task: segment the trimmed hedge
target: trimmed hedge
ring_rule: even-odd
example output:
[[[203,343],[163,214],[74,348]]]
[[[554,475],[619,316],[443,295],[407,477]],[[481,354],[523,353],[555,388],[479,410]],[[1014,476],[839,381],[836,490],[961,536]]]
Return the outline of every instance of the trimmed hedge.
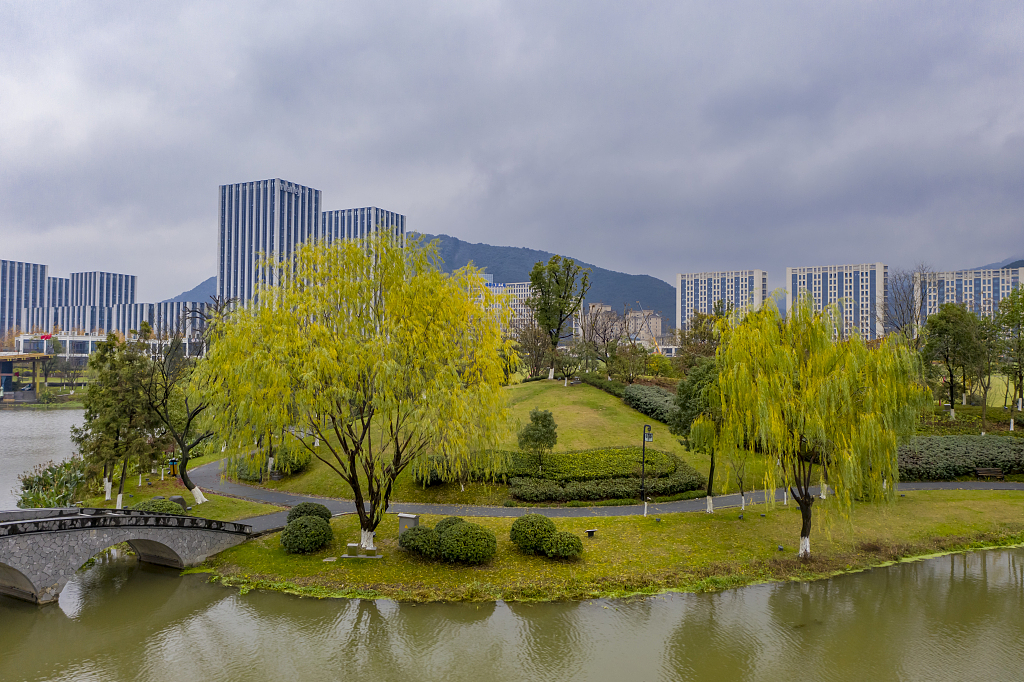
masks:
[[[405,530],[401,535],[399,541],[399,546],[404,549],[418,553],[430,559],[436,559],[440,557],[439,536],[435,529],[424,526],[418,526]]]
[[[543,551],[545,542],[557,532],[554,522],[548,517],[538,514],[531,513],[520,517],[513,522],[510,532],[510,539],[524,554],[534,554]]]
[[[580,373],[579,378],[584,382],[622,399],[627,386],[621,382],[614,380],[609,380],[601,375],[590,373]]]
[[[1024,473],[1024,439],[988,436],[958,435],[948,436],[914,437],[909,444],[901,446],[898,451],[898,466],[901,480],[909,481],[928,480],[950,480],[963,476],[974,476],[976,467],[987,468],[1000,468],[1004,474]]]
[[[294,553],[309,553],[318,551],[329,544],[334,537],[330,526],[325,520],[317,516],[302,516],[288,523],[281,534],[281,543],[287,552]]]
[[[187,512],[179,504],[166,499],[151,499],[136,504],[131,507],[132,510],[136,510],[164,514],[187,515]]]
[[[449,527],[445,532],[439,533],[439,545],[441,557],[447,561],[474,565],[486,563],[494,557],[497,549],[496,535],[488,529],[478,524],[463,521]]]
[[[564,502],[572,500],[635,499],[640,495],[640,476],[627,478],[613,478],[600,480],[560,482],[536,478],[518,477],[509,480],[509,493],[513,498],[529,502]],[[648,476],[646,484],[648,495],[665,496],[706,488],[707,479],[689,465],[677,459],[675,470],[670,476],[656,477]]]
[[[436,524],[435,529],[439,536],[441,536],[448,532],[452,527],[465,522],[462,518],[453,516],[444,518]]]
[[[307,502],[302,502],[291,509],[288,514],[287,519],[288,523],[305,516],[313,516],[318,517],[329,523],[332,515],[329,509],[323,504]]]
[[[675,394],[659,387],[636,384],[632,384],[625,389],[623,399],[625,404],[643,414],[666,424],[670,423],[677,408]]]
[[[564,531],[558,531],[547,538],[543,546],[543,550],[549,558],[568,559],[576,559],[583,555],[583,544],[580,537],[570,532]]]

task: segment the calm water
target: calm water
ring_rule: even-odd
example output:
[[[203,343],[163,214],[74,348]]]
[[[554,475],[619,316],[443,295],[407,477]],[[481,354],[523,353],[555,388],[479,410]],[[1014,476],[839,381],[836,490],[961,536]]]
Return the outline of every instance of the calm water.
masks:
[[[65,590],[58,604],[42,608],[0,597],[0,680],[192,681],[227,680],[429,680],[497,682],[507,680],[607,680],[617,682],[653,680],[1020,680],[1024,674],[1024,550],[1003,550],[939,558],[808,584],[763,585],[711,595],[673,595],[627,602],[605,601],[567,604],[401,605],[389,601],[313,600],[272,593],[245,594],[205,582],[202,576],[177,577],[176,573],[123,560],[108,561],[82,571]]]
[[[70,439],[70,427],[82,425],[84,412],[80,410],[50,410],[4,409],[0,411],[0,509],[12,509],[16,507],[17,495],[12,491],[19,487],[18,475],[50,460],[59,461],[69,457],[76,451]]]

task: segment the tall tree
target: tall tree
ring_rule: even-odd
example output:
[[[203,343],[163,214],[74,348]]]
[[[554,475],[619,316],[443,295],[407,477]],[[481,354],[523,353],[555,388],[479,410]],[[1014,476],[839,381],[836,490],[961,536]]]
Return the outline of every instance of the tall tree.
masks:
[[[532,294],[527,304],[533,310],[535,322],[548,335],[550,347],[553,351],[566,335],[565,328],[575,315],[579,315],[582,302],[590,288],[590,269],[578,266],[572,258],[553,255],[546,264],[540,261],[535,264],[530,274]]]
[[[141,466],[149,463],[157,452],[160,423],[146,401],[144,386],[149,370],[148,348],[142,341],[124,341],[111,332],[90,359],[90,366],[95,375],[84,395],[85,417],[82,427],[72,427],[72,439],[88,464],[102,470],[106,497],[110,500],[112,476],[117,465],[121,464],[121,477],[117,499],[119,507],[129,464]]]
[[[1018,287],[1000,301],[997,320],[1004,340],[1004,349],[1006,360],[1005,367],[1008,383],[1012,388],[1012,394],[1010,411],[1011,423],[1016,419],[1018,402],[1024,400],[1024,287]]]
[[[538,376],[547,361],[550,348],[547,334],[538,326],[534,324],[520,326],[516,331],[516,338],[520,355],[524,361],[530,377]]]
[[[991,387],[993,375],[996,371],[1004,345],[1000,327],[997,321],[989,318],[976,317],[973,322],[972,329],[974,337],[973,343],[975,350],[971,359],[971,371],[981,392],[981,431],[987,430],[987,418],[988,396]]]
[[[925,359],[941,362],[947,373],[950,399],[950,420],[955,419],[955,410],[957,378],[958,373],[965,393],[968,377],[964,369],[974,362],[978,352],[977,339],[974,328],[976,321],[973,314],[961,304],[947,303],[940,307],[939,312],[929,316],[926,323],[926,341],[923,352]]]
[[[292,262],[270,264],[277,286],[261,288],[255,300],[216,326],[202,370],[219,430],[250,449],[252,458],[267,456],[250,448],[262,434],[282,431],[336,473],[351,488],[360,525],[362,547],[373,548],[375,530],[387,511],[396,478],[410,466],[428,468],[430,452],[447,458],[443,471],[454,480],[471,465],[495,473],[502,462],[494,446],[509,430],[500,353],[512,343],[502,337],[501,324],[509,319],[509,308],[489,291],[476,269],[466,267],[446,275],[437,265],[436,245],[400,247],[386,234],[378,233],[364,239],[303,245]]]
[[[886,339],[875,349],[869,349],[857,334],[848,341],[840,341],[839,310],[835,305],[816,312],[810,295],[803,294],[784,321],[772,303],[738,321],[725,322],[718,356],[719,374],[717,394],[713,398],[722,413],[721,425],[702,415],[691,428],[724,455],[743,449],[766,459],[765,488],[776,489],[776,461],[781,462],[781,476],[801,509],[800,556],[809,558],[815,464],[821,481],[834,488],[840,509],[848,515],[853,500],[893,501],[898,472],[895,449],[912,434],[922,409],[928,404],[928,394],[919,383],[920,369],[916,354],[899,338]]]
[[[915,350],[920,350],[923,343],[923,337],[920,333],[926,307],[927,280],[929,275],[933,270],[927,263],[919,263],[911,269],[897,268],[890,271],[888,276],[889,292],[888,305],[884,315],[886,333],[900,333]]]
[[[714,358],[700,357],[677,389],[676,404],[677,408],[669,425],[671,433],[681,437],[680,444],[706,454],[710,457],[710,466],[707,489],[707,511],[713,511],[712,500],[716,460],[714,438],[699,440],[691,437],[691,428],[695,420],[703,414],[713,428],[712,434],[716,434],[721,423],[721,415],[710,400],[717,390],[718,369]]]

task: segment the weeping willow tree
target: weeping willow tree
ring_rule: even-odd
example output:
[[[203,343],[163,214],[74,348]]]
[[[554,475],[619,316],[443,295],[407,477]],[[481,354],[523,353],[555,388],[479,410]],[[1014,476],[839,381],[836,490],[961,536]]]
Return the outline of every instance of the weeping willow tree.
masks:
[[[702,415],[691,429],[700,441],[712,445],[722,457],[744,459],[740,451],[766,460],[765,488],[774,491],[780,482],[786,487],[801,509],[800,556],[809,558],[813,497],[811,489],[814,484],[827,484],[835,493],[836,506],[847,519],[854,499],[877,502],[894,500],[898,473],[896,453],[898,444],[909,437],[930,397],[919,381],[920,370],[916,356],[901,337],[889,338],[871,349],[855,334],[847,341],[839,340],[842,311],[837,305],[816,311],[812,299],[804,293],[786,320],[771,302],[757,312],[720,321],[721,339],[717,355],[719,370],[718,390],[712,398],[721,417],[716,421]]]
[[[391,236],[379,234],[364,239],[305,245],[291,262],[265,264],[273,286],[262,287],[251,304],[232,313],[215,332],[205,363],[218,432],[252,458],[267,457],[267,448],[256,446],[267,433],[280,434],[327,465],[352,488],[364,548],[374,548],[374,532],[386,512],[396,479],[408,467],[429,467],[427,453],[445,458],[444,474],[455,481],[470,467],[495,474],[501,464],[494,445],[508,434],[509,411],[501,388],[504,378],[501,353],[514,352],[501,333],[502,316],[510,315],[506,302],[493,296],[476,270],[468,267],[446,274],[439,269],[436,245],[401,247]]]

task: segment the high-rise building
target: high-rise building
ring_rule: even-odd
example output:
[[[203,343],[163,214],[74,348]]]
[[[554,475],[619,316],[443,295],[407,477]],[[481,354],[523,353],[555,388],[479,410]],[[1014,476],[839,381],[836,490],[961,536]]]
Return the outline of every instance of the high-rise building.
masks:
[[[95,271],[71,273],[67,305],[76,306],[110,306],[135,303],[137,277],[133,275],[120,274]]]
[[[843,317],[841,327],[843,338],[848,338],[852,330],[857,330],[863,339],[877,339],[884,336],[885,313],[888,303],[888,266],[880,262],[871,264],[804,267],[790,267],[786,269],[787,292],[786,297],[786,312],[792,311],[800,291],[807,291],[813,300],[815,309],[819,311],[832,304],[840,305]]]
[[[735,310],[757,310],[767,298],[767,276],[765,270],[745,270],[743,271],[730,271],[677,274],[677,304],[676,325],[679,330],[687,329],[690,320],[695,313],[713,314],[716,306],[720,301],[725,308],[730,307]]]
[[[321,191],[312,188],[279,179],[266,180],[225,185],[219,187],[217,296],[223,299],[237,299],[243,303],[251,299],[258,284],[267,282],[267,271],[259,266],[259,259],[264,256],[280,262],[291,258],[302,244],[318,235],[321,216]]]
[[[405,229],[405,216],[400,214],[375,207],[325,211],[322,216],[318,238],[324,240],[329,244],[336,240],[357,239],[382,230],[399,239],[404,247]]]
[[[962,304],[980,316],[991,317],[998,308],[1000,301],[1024,282],[1024,267],[1012,268],[971,270],[925,273],[914,273],[914,297],[917,310],[922,311],[922,326],[929,315],[937,313],[943,303],[953,303]]]
[[[33,330],[41,315],[36,314],[34,320],[31,311],[40,308],[45,309],[48,305],[47,289],[48,279],[48,265],[6,260],[0,260],[0,337],[14,331],[28,332]]]

